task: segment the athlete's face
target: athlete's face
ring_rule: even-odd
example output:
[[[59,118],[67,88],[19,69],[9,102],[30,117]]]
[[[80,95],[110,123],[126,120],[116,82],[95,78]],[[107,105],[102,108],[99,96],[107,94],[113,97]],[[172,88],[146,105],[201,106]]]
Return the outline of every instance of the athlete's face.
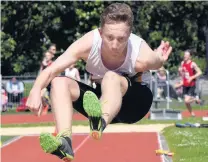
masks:
[[[130,32],[130,27],[125,23],[121,22],[121,23],[110,24],[106,24],[101,28],[100,32],[102,39],[102,48],[104,48],[104,52],[105,51],[111,55],[112,55],[115,57],[117,57],[123,53],[123,52],[126,48],[127,47],[128,39],[130,35],[131,31]]]
[[[191,59],[191,56],[189,52],[185,52],[184,55],[184,61],[187,61]]]

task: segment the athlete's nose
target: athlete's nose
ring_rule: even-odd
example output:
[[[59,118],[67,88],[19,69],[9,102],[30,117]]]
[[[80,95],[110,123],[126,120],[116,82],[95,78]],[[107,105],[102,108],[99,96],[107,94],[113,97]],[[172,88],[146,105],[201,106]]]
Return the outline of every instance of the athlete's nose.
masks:
[[[117,50],[119,45],[117,40],[115,39],[112,43],[112,48],[113,50]]]

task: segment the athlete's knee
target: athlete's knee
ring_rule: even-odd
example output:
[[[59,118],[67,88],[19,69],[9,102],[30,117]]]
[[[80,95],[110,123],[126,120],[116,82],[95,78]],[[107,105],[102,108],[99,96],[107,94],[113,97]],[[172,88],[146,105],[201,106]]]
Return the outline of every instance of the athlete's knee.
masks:
[[[110,81],[113,82],[111,81],[115,82],[119,82],[120,80],[120,76],[116,73],[112,71],[110,71],[106,72],[106,74],[104,76],[103,80],[108,81]]]
[[[68,87],[69,85],[69,83],[67,82],[69,82],[66,77],[55,77],[51,82],[51,87],[54,88],[58,88],[59,89],[63,87]]]
[[[57,77],[52,80],[51,85],[52,93],[61,93],[66,90],[70,92],[70,95],[73,101],[77,100],[80,94],[80,92],[78,84],[76,81],[70,78],[64,77]]]
[[[190,104],[191,98],[187,96],[184,98],[184,102],[187,104]]]

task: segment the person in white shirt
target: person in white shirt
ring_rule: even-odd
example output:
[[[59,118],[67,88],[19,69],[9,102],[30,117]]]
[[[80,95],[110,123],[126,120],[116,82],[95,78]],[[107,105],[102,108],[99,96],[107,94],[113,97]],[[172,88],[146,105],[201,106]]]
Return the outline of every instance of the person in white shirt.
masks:
[[[70,68],[65,69],[65,76],[66,76],[73,79],[78,80],[76,81],[81,81],[80,76],[78,69],[74,66],[74,64],[69,67]]]
[[[19,103],[22,98],[23,98],[24,90],[24,85],[22,81],[19,81],[15,78],[17,77],[14,77],[6,83],[6,90],[8,94],[8,100],[9,104],[18,103]]]

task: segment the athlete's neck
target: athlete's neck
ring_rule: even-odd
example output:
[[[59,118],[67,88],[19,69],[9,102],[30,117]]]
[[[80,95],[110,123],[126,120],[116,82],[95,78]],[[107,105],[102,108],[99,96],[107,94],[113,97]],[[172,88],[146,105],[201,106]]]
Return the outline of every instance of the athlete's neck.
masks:
[[[101,51],[101,58],[104,65],[104,66],[110,70],[114,70],[120,67],[124,62],[126,58],[127,52],[127,47],[121,54],[117,54],[116,56],[109,53],[103,49]]]
[[[188,61],[184,61],[184,63],[188,64],[189,62],[190,64],[191,60],[186,60]]]

